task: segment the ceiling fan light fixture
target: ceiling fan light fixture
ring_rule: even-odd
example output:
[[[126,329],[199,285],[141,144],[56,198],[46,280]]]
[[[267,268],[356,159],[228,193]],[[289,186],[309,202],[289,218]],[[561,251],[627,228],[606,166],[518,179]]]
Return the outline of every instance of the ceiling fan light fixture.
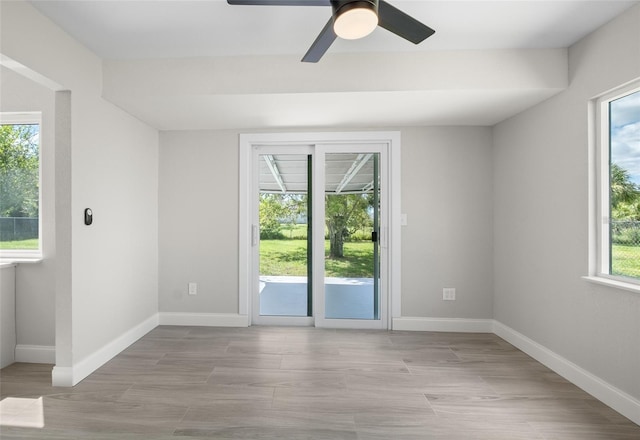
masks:
[[[334,30],[335,34],[341,38],[352,40],[362,38],[370,34],[378,25],[378,17],[375,3],[368,1],[353,1],[343,5],[335,12]]]
[[[345,39],[356,39],[365,37],[373,31],[378,26],[414,44],[418,44],[435,33],[434,30],[409,15],[394,7],[385,0],[226,0],[230,4],[234,5],[297,6],[331,6],[332,12],[331,16],[302,59],[302,62],[317,63],[338,37]]]

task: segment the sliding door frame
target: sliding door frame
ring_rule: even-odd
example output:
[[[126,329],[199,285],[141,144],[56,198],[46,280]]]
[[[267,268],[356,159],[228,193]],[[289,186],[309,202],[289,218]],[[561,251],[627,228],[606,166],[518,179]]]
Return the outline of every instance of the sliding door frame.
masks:
[[[251,150],[252,155],[251,160],[253,169],[250,189],[251,197],[251,209],[250,213],[252,237],[251,247],[252,251],[251,268],[252,272],[251,288],[249,292],[250,314],[250,324],[261,325],[271,325],[314,326],[314,315],[301,316],[260,315],[259,280],[257,275],[260,271],[260,258],[258,250],[260,243],[259,218],[259,195],[260,191],[259,178],[259,157],[264,154],[277,155],[304,155],[308,157],[313,154],[314,148],[309,145],[252,145]],[[313,280],[310,262],[307,261],[307,311],[312,310],[314,306],[312,298],[309,298],[309,290],[313,291]],[[307,190],[312,187],[312,169],[307,164]],[[307,259],[312,257],[310,244],[313,240],[308,235],[307,240]],[[310,203],[313,199],[312,192],[308,194]],[[307,209],[312,210],[311,202]],[[308,215],[313,213],[308,211]]]
[[[294,133],[239,134],[239,228],[238,311],[240,315],[246,316],[248,325],[256,324],[253,319],[253,293],[258,288],[257,281],[253,275],[256,236],[259,232],[253,217],[254,208],[255,168],[253,150],[260,146],[294,146],[307,147],[339,145],[351,146],[381,144],[386,151],[387,166],[380,170],[381,174],[385,173],[388,184],[388,203],[387,226],[381,232],[381,238],[387,246],[387,262],[384,275],[385,286],[381,286],[387,293],[385,312],[380,318],[382,328],[391,329],[393,318],[401,317],[401,237],[400,220],[401,214],[400,169],[400,132],[335,132],[303,133]],[[359,327],[353,320],[344,323],[339,320],[325,320],[325,325],[339,327]],[[298,323],[291,322],[295,325],[310,325],[306,321]],[[269,324],[268,320],[261,320],[260,324]],[[320,311],[315,308],[314,315]],[[362,322],[363,328],[369,326]]]
[[[382,172],[374,172],[376,176],[380,175],[382,194],[380,205],[375,207],[379,214],[380,230],[378,234],[382,245],[381,259],[374,258],[374,265],[380,263],[378,270],[374,270],[373,290],[372,294],[380,292],[380,301],[377,305],[374,319],[332,318],[326,317],[326,281],[324,276],[320,276],[325,270],[324,246],[318,246],[314,247],[313,272],[318,275],[314,279],[314,315],[316,327],[339,328],[388,329],[389,290],[388,242],[389,206],[388,199],[389,175],[387,163],[388,143],[359,142],[357,143],[324,143],[315,145],[314,160],[314,184],[320,189],[320,193],[324,194],[326,170],[326,156],[331,154],[352,153],[362,154],[373,153],[379,160],[373,159],[380,167]],[[317,206],[314,218],[314,243],[324,243],[325,205],[324,201]],[[377,248],[376,243],[372,243],[372,247]]]

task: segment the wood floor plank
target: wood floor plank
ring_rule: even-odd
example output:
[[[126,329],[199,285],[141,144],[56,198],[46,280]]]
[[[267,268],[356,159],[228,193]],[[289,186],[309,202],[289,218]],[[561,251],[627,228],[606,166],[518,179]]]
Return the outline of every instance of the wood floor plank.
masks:
[[[306,411],[339,414],[382,414],[389,413],[412,414],[416,415],[429,414],[433,412],[426,398],[421,394],[416,392],[390,395],[383,394],[374,389],[364,391],[300,388],[302,389],[276,388],[273,403],[273,409]]]
[[[347,388],[345,374],[338,372],[326,372],[304,371],[255,369],[216,367],[207,382],[210,384],[233,386],[254,387],[263,387],[276,388],[280,387],[289,388],[307,388],[338,389],[343,390]]]
[[[226,412],[226,414],[212,413],[205,408],[196,407],[190,409],[176,430],[176,435],[190,436],[194,435],[205,435],[217,438],[270,439],[299,439],[303,438],[324,439],[357,439],[357,435],[354,420],[352,416],[341,414],[328,414],[313,412],[266,410],[237,413]]]
[[[169,405],[179,405],[188,407],[197,406],[212,406],[220,403],[227,404],[251,405],[261,408],[270,408],[273,401],[274,389],[269,387],[233,387],[211,384],[194,384],[190,383],[178,384],[144,384],[140,383],[133,386],[123,394],[120,400],[124,402],[145,404],[158,403]]]
[[[349,373],[346,377],[347,387],[351,390],[369,390],[374,389],[383,394],[392,395],[398,393],[415,392],[423,394],[472,396],[494,394],[494,390],[488,383],[479,376],[455,374],[446,374],[436,373],[429,375],[396,374],[390,373],[364,372],[366,373]]]
[[[131,432],[170,432],[184,416],[188,408],[184,406],[174,404],[168,405],[155,403],[142,405],[136,404],[128,404],[121,401],[110,401],[106,402],[90,400],[59,399],[59,396],[45,397],[45,421],[49,426],[62,428],[73,426],[82,427],[84,431]]]
[[[323,371],[376,371],[381,372],[404,373],[408,375],[409,371],[401,359],[395,360],[386,360],[364,359],[353,357],[337,356],[339,357],[323,356],[285,355],[282,361],[281,369],[292,370]]]
[[[505,396],[497,395],[476,396],[426,395],[435,412],[445,418],[454,419],[465,419],[469,420],[481,418],[499,423],[503,421],[518,421],[527,422],[564,421],[572,423],[585,423],[608,424],[606,418],[590,407],[584,399],[566,399],[550,397]]]
[[[638,432],[638,426],[631,423],[625,423],[621,425],[613,424],[574,423],[565,421],[560,422],[533,422],[530,424],[548,440],[594,440],[607,439],[630,440],[636,440],[640,438]]]

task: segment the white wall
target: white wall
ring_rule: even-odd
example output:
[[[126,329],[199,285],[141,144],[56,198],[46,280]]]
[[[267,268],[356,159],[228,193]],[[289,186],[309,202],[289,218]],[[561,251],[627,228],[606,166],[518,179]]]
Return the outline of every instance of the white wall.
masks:
[[[565,92],[496,126],[494,130],[495,266],[494,318],[637,399],[640,399],[640,294],[590,284],[580,278],[588,273],[588,144],[589,122],[587,115],[587,104],[590,98],[640,76],[640,6],[636,6],[570,48],[570,86]]]
[[[402,228],[402,308],[404,316],[479,318],[492,318],[492,217],[491,132],[489,128],[458,127],[402,128],[402,205],[409,218],[409,225]],[[161,132],[160,171],[160,312],[211,313],[238,313],[238,131],[172,131]],[[442,302],[442,287],[457,287],[458,301],[446,303]],[[199,283],[198,296],[187,295],[187,284],[191,280]]]
[[[115,352],[129,339],[153,325],[151,319],[157,313],[158,289],[157,245],[158,229],[158,132],[101,99],[101,60],[37,12],[26,2],[1,2],[1,53],[29,69],[60,85],[61,89],[70,91],[70,145],[55,144],[65,162],[59,162],[56,155],[56,170],[64,170],[65,166],[71,170],[65,185],[69,185],[71,198],[63,203],[58,200],[64,198],[60,191],[56,196],[56,218],[66,218],[69,224],[55,226],[60,230],[67,227],[71,238],[63,243],[70,248],[63,261],[56,261],[57,273],[56,311],[58,318],[56,324],[57,366],[66,383],[75,383]],[[88,207],[94,209],[94,225],[83,225],[83,210]],[[58,280],[66,277],[70,280],[66,289]],[[30,38],[24,38],[24,29],[38,29],[28,34]],[[56,108],[64,107],[56,100]],[[65,210],[66,216],[61,216],[60,210]]]
[[[42,224],[42,250],[44,261],[37,264],[21,264],[16,269],[16,298],[17,344],[23,347],[53,347],[55,343],[55,258],[56,254],[55,237],[55,160],[54,129],[54,92],[49,89],[6,68],[0,66],[0,112],[42,112],[40,161],[41,165],[41,197],[40,216]]]
[[[493,275],[492,244],[493,239],[491,129],[484,127],[429,127],[402,129],[402,212],[408,215],[408,225],[402,228],[402,315],[416,317],[491,319],[492,315]],[[442,290],[445,286],[456,288],[456,301],[442,301]]]
[[[159,262],[159,308],[161,312],[238,313],[238,208],[239,204],[238,183],[238,134],[230,131],[186,131],[182,132],[162,132],[160,138],[159,238],[160,257]],[[187,282],[198,282],[198,294],[192,297],[187,294]]]

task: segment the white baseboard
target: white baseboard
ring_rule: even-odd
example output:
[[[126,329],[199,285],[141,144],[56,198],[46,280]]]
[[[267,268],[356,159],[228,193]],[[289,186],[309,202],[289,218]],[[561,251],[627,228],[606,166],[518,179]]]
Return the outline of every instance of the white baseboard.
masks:
[[[158,325],[158,315],[155,314],[140,324],[134,327],[85,358],[76,363],[70,367],[54,367],[52,374],[52,380],[53,386],[74,386],[89,375],[139,339],[153,329]]]
[[[159,321],[160,325],[199,326],[222,327],[248,327],[248,315],[217,313],[187,313],[159,312]]]
[[[392,325],[392,329],[398,331],[421,331],[444,332],[484,333],[493,333],[493,319],[474,319],[452,318],[437,318],[415,317],[400,317],[398,318],[393,318]]]
[[[54,366],[52,372],[52,386],[65,387],[71,387],[76,384],[74,382],[73,367],[66,367]]]
[[[55,346],[50,346],[30,345],[20,344],[15,346],[15,362],[48,364],[55,364]]]
[[[640,401],[615,387],[554,352],[498,321],[494,321],[493,328],[493,333],[515,346],[569,381],[631,420],[635,423],[640,425]]]

